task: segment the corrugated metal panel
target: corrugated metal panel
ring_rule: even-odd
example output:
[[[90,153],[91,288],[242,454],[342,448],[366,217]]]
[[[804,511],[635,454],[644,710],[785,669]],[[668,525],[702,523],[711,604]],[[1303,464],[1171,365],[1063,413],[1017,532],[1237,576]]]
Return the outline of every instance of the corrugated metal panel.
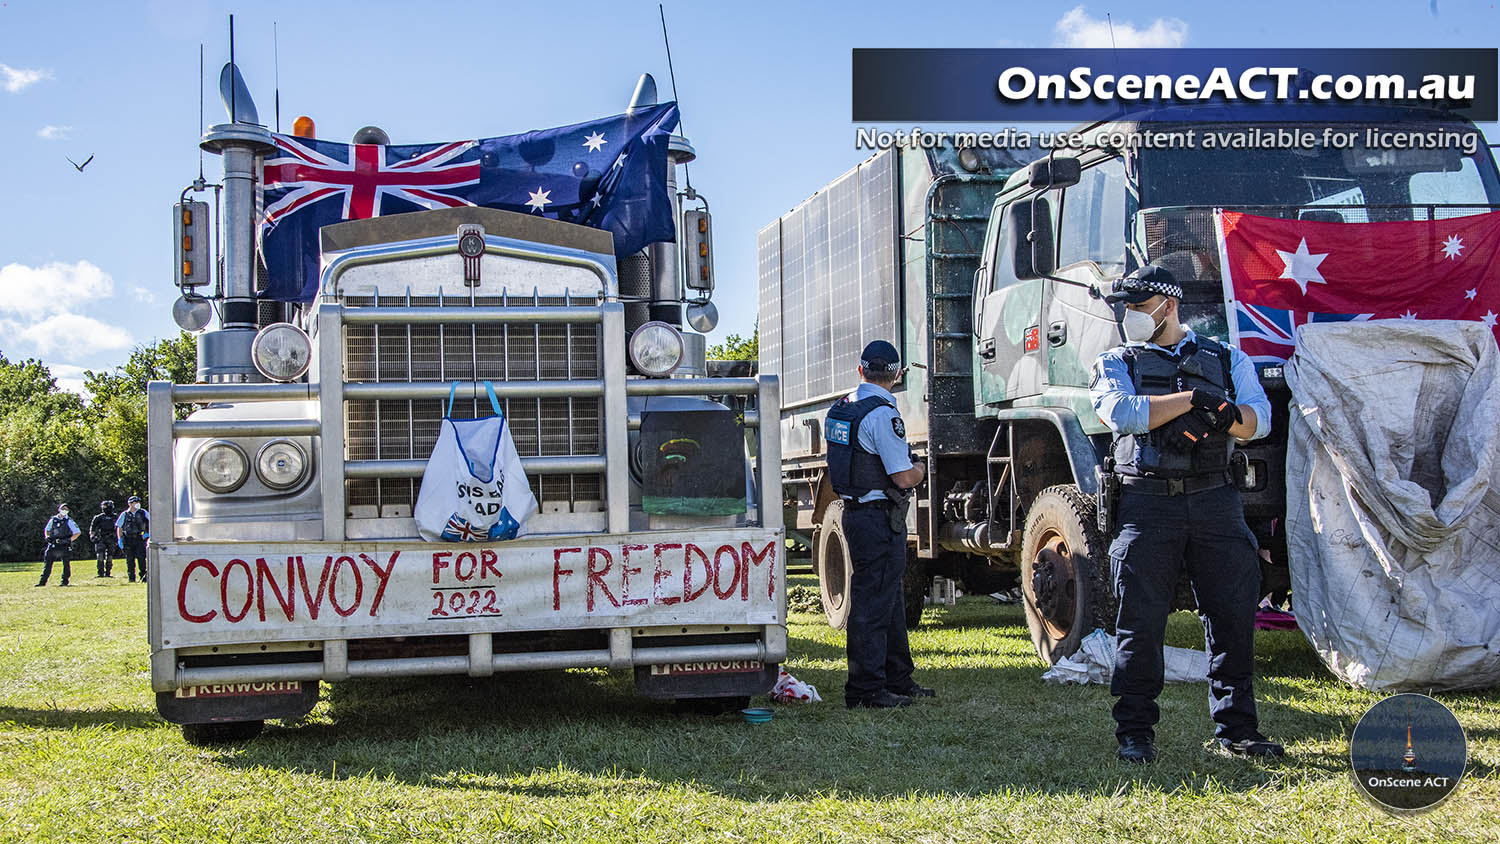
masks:
[[[509,307],[594,305],[592,298],[569,301],[563,297],[530,297],[520,300],[491,296],[439,301],[436,297],[379,296],[346,298],[345,306],[439,306],[455,308],[454,323],[429,326],[391,324],[345,326],[345,378],[350,381],[522,381],[601,378],[602,365],[598,324],[465,325],[461,311],[471,305]],[[437,400],[366,400],[346,402],[346,453],[348,459],[426,459],[434,448],[446,402]],[[600,455],[603,412],[598,398],[510,398],[501,403],[518,452],[521,456]],[[571,509],[579,502],[602,501],[602,477],[595,473],[530,478],[540,504],[561,504]],[[414,505],[421,482],[410,479],[363,479],[346,481],[349,505]],[[472,418],[490,413],[487,400],[456,402],[452,415],[459,418]]]

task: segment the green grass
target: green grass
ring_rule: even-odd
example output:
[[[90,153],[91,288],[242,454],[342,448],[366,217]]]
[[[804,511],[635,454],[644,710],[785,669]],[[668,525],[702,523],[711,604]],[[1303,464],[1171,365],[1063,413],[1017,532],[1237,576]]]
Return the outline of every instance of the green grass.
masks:
[[[1327,674],[1299,633],[1260,633],[1258,693],[1264,730],[1289,744],[1286,764],[1265,765],[1218,755],[1204,748],[1211,733],[1203,685],[1169,686],[1162,699],[1161,759],[1145,771],[1116,764],[1106,688],[1044,685],[1017,609],[973,597],[950,609],[929,609],[912,642],[920,679],[942,695],[906,711],[847,711],[842,707],[843,639],[812,613],[793,614],[789,669],[824,693],[823,706],[779,707],[772,723],[752,728],[733,716],[692,716],[635,697],[630,677],[596,671],[325,685],[318,708],[297,726],[272,725],[254,742],[229,748],[194,748],[156,715],[148,681],[142,586],[93,579],[91,561],[70,589],[33,589],[37,565],[0,565],[0,841],[594,841],[1319,841],[1494,841],[1500,838],[1500,694],[1442,695],[1469,733],[1470,775],[1447,803],[1420,818],[1394,819],[1362,802],[1347,770],[1347,738],[1360,713],[1380,696],[1347,688]],[[1202,646],[1196,619],[1179,613],[1170,624],[1171,645]]]

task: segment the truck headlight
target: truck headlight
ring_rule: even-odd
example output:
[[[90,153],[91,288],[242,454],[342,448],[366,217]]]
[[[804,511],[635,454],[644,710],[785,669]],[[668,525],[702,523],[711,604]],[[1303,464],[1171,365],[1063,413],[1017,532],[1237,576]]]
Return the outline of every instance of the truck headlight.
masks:
[[[211,491],[217,493],[228,493],[234,491],[244,484],[249,472],[249,462],[244,452],[239,446],[227,441],[220,440],[211,442],[199,450],[195,464],[195,472],[200,482]]]
[[[306,372],[310,364],[311,346],[308,336],[299,328],[289,323],[274,323],[258,331],[252,345],[252,359],[257,370],[270,380],[283,382],[296,380]]]
[[[269,488],[279,490],[289,489],[297,485],[305,475],[307,467],[307,460],[304,451],[294,442],[282,439],[269,442],[259,450],[256,460],[256,473],[260,480]]]
[[[652,321],[641,325],[633,334],[629,342],[629,356],[637,370],[650,377],[664,377],[671,374],[680,364],[684,356],[684,345],[679,330],[664,322]]]

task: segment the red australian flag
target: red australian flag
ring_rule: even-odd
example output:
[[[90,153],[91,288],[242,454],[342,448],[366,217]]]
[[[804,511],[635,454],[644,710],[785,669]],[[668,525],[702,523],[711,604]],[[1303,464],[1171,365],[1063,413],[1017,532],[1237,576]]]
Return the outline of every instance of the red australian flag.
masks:
[[[1311,322],[1381,319],[1451,319],[1480,321],[1495,332],[1500,314],[1500,211],[1438,220],[1353,223],[1276,219],[1222,210],[1216,219],[1226,297],[1231,304],[1230,326],[1234,341],[1257,363],[1282,363],[1292,355],[1296,327]]]

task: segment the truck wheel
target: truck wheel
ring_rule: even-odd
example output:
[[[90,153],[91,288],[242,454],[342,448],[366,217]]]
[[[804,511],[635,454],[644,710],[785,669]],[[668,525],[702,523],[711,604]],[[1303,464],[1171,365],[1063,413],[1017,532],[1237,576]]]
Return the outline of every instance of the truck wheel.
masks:
[[[1076,651],[1083,637],[1097,628],[1113,631],[1116,602],[1109,581],[1106,538],[1097,531],[1094,500],[1072,484],[1051,486],[1041,491],[1031,505],[1022,535],[1021,582],[1026,619],[1036,651],[1049,664]]]
[[[908,630],[919,627],[926,596],[931,588],[932,578],[927,560],[916,557],[914,553],[909,551],[903,581],[905,623]]]
[[[814,565],[818,578],[821,603],[830,626],[834,629],[845,629],[850,613],[850,584],[852,576],[852,563],[842,521],[844,506],[842,500],[836,500],[828,504],[814,544]]]
[[[252,740],[262,732],[264,725],[264,720],[225,722],[202,724],[185,724],[181,727],[184,739],[190,744],[197,746],[206,746],[233,743]]]

